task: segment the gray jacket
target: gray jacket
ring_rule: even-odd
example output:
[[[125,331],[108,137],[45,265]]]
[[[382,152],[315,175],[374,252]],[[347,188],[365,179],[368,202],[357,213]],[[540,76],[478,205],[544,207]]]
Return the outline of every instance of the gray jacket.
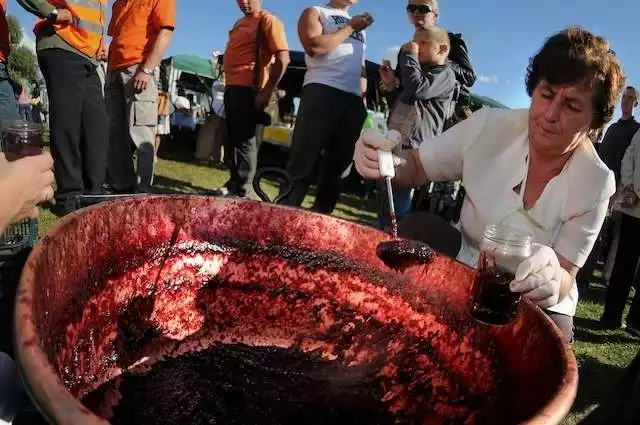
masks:
[[[450,114],[453,104],[452,100],[456,89],[456,80],[454,72],[449,65],[422,67],[419,62],[417,55],[401,51],[399,64],[402,90],[392,108],[389,120],[389,128],[399,130],[403,137],[402,144],[405,149],[416,148],[423,142],[442,133],[446,119]]]

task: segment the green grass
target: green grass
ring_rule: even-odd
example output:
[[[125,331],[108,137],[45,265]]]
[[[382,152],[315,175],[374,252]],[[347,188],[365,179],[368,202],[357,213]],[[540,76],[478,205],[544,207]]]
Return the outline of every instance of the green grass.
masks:
[[[598,330],[597,322],[602,312],[605,289],[598,285],[593,285],[591,290],[581,301],[576,318],[576,342],[573,347],[580,366],[580,381],[578,397],[574,405],[572,414],[565,420],[565,425],[574,425],[602,399],[611,389],[640,348],[640,341],[621,331],[604,331]],[[206,166],[166,160],[159,160],[157,168],[156,189],[163,193],[189,193],[193,194],[224,185],[228,175],[226,171]],[[342,196],[341,202],[337,207],[334,215],[341,218],[366,224],[374,224],[376,219],[374,200],[366,201],[349,194]],[[46,233],[56,219],[46,206],[42,209],[39,221],[41,234]],[[265,191],[272,197],[278,192],[273,182],[266,181],[264,185]],[[308,196],[303,206],[309,207],[313,201],[313,196]]]
[[[617,331],[607,331],[599,330],[598,320],[602,313],[606,288],[596,283],[591,285],[590,291],[582,297],[575,320],[576,330],[576,342],[573,347],[580,369],[578,395],[571,414],[564,423],[568,425],[574,425],[596,406],[598,402],[608,395],[626,368],[639,351],[640,341],[621,330]]]
[[[156,168],[156,177],[154,183],[154,192],[159,193],[173,193],[200,194],[207,190],[220,187],[227,181],[228,172],[221,169],[193,163],[187,163],[170,160],[159,159]],[[341,203],[337,205],[334,215],[340,218],[365,224],[374,224],[376,220],[375,207],[375,201],[371,199],[367,201],[351,194],[342,195]],[[58,218],[50,212],[51,204],[47,204],[40,210],[39,226],[41,234],[45,234]],[[278,189],[272,180],[264,179],[263,189],[272,198],[277,195]],[[303,207],[311,207],[314,201],[313,190],[303,203]]]

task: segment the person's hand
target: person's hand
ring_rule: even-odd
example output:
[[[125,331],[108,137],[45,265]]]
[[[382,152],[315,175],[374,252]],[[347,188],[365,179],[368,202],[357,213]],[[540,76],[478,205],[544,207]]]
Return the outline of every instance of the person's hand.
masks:
[[[357,15],[351,18],[349,22],[349,26],[356,32],[360,32],[365,29],[373,23],[373,19],[371,15],[367,13],[361,15]]]
[[[510,291],[520,293],[543,309],[555,306],[559,301],[562,278],[562,269],[558,258],[554,250],[550,247],[538,244],[533,244],[533,248],[534,252],[532,256],[525,260],[518,266],[515,277],[515,280],[510,283]]]
[[[373,180],[381,178],[378,156],[377,150],[392,151],[398,144],[398,142],[388,139],[374,130],[367,130],[363,131],[356,144],[354,156],[354,161],[356,169],[361,176],[368,180]],[[398,166],[398,161],[394,159]]]
[[[54,194],[52,185],[54,181],[53,166],[53,160],[47,151],[41,155],[25,157],[8,163],[2,154],[0,158],[0,181],[5,185],[0,194],[0,202],[15,206],[10,222],[16,222],[28,217],[37,217],[38,213],[36,205],[51,199]]]
[[[285,90],[279,89],[276,92],[276,96],[278,100],[281,100],[286,96],[287,92]]]
[[[56,23],[61,24],[73,24],[74,22],[74,18],[70,10],[62,8],[58,8],[57,11]]]
[[[634,206],[639,200],[633,185],[629,185],[624,187],[621,193],[619,202],[622,207],[630,208]]]
[[[151,76],[145,73],[140,69],[138,69],[134,76],[133,81],[133,86],[136,93],[140,93],[144,91],[147,87],[151,79]]]
[[[388,60],[384,60],[382,65],[379,69],[379,74],[381,81],[383,84],[385,89],[388,91],[392,90],[397,84],[398,80],[393,70],[389,61]]]
[[[261,111],[265,109],[268,105],[271,97],[271,91],[267,89],[262,89],[258,94],[255,101],[255,107],[256,109]]]
[[[402,46],[401,50],[408,53],[412,53],[416,54],[419,53],[419,45],[414,41],[409,41]]]

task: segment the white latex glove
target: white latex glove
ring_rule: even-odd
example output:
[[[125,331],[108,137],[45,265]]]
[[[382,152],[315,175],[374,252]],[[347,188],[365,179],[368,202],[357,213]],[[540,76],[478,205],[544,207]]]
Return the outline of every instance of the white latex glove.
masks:
[[[375,180],[381,178],[378,154],[377,150],[388,151],[393,151],[398,144],[398,141],[392,140],[374,130],[367,129],[363,131],[355,146],[354,161],[356,169],[362,177],[368,180]],[[404,161],[400,158],[394,156],[394,163],[396,166],[401,165]]]
[[[562,269],[555,251],[550,247],[538,244],[533,244],[533,255],[524,261],[518,266],[515,277],[515,280],[511,282],[510,287],[511,291],[520,293],[540,307],[544,309],[557,305],[559,301],[562,276]]]

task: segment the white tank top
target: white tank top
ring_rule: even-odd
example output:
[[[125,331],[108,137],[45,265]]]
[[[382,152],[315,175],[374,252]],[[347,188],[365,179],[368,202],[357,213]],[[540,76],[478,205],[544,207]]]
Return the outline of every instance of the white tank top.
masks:
[[[362,65],[365,53],[366,39],[365,30],[358,33],[354,33],[335,49],[327,55],[305,56],[307,71],[305,75],[304,85],[315,83],[322,84],[360,96],[360,80],[362,72]],[[314,8],[319,13],[324,35],[334,33],[347,25],[351,17],[347,12],[324,6],[315,6]]]

